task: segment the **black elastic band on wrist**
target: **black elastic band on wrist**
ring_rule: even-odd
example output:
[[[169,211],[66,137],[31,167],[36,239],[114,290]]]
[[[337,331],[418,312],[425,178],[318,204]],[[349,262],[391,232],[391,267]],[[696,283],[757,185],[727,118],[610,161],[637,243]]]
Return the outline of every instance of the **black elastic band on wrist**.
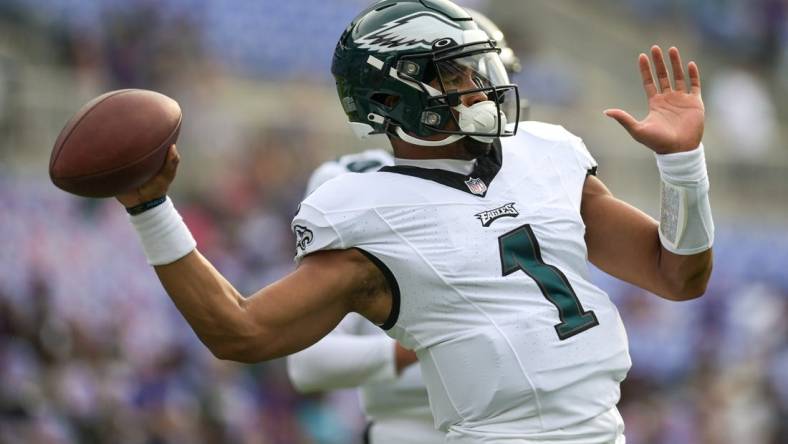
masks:
[[[166,195],[154,199],[149,201],[144,202],[140,204],[130,208],[126,208],[127,213],[130,215],[137,215],[156,207],[162,204],[166,201],[167,197]]]

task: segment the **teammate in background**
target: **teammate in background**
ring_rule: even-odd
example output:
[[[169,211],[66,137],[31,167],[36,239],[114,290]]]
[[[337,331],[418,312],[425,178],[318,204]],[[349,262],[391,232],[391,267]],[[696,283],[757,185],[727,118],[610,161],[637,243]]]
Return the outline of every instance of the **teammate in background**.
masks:
[[[623,423],[616,407],[622,381],[631,365],[623,323],[608,296],[588,281],[588,260],[606,272],[667,299],[680,301],[697,297],[704,293],[711,271],[713,232],[702,140],[704,119],[698,66],[690,61],[686,73],[677,48],[669,49],[672,79],[658,45],[638,60],[650,112],[641,122],[619,108],[604,111],[655,154],[662,181],[661,223],[615,198],[595,176],[596,163],[580,139],[560,127],[536,122],[519,122],[518,86],[510,84],[496,47],[463,9],[446,0],[382,0],[361,13],[344,32],[336,48],[332,67],[341,103],[357,135],[387,134],[392,144],[397,164],[374,173],[342,175],[324,184],[304,200],[293,222],[298,266],[290,275],[245,298],[196,249],[196,243],[169,199],[154,205],[167,191],[177,172],[178,154],[173,146],[161,173],[135,191],[116,197],[129,211],[147,257],[174,303],[200,338],[218,358],[254,363],[295,353],[325,337],[350,312],[360,313],[417,355],[437,427],[446,433],[446,443],[624,443]]]
[[[434,428],[434,421],[429,409],[426,389],[418,366],[412,364],[416,362],[415,352],[404,348],[359,314],[349,313],[333,332],[316,344],[287,358],[288,372],[291,381],[299,392],[306,393],[342,388],[359,387],[362,408],[369,421],[364,440],[372,444],[433,444],[442,442],[445,435]],[[309,179],[306,194],[310,194],[327,181],[337,176],[351,172],[358,173],[378,171],[381,167],[394,165],[394,158],[387,150],[374,149],[347,155],[319,166]],[[511,75],[520,71],[519,59],[508,45],[500,28],[480,12],[465,8],[477,24],[501,49],[501,59],[507,71]],[[521,115],[526,114],[525,100],[521,98]]]

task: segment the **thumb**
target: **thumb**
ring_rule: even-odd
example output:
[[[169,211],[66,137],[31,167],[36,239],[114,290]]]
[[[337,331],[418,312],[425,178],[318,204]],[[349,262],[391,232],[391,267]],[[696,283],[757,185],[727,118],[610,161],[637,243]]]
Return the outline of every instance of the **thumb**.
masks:
[[[608,109],[603,112],[605,115],[614,119],[624,127],[628,132],[632,133],[637,125],[638,125],[638,121],[632,116],[628,113],[620,109]]]
[[[172,145],[169,150],[167,156],[165,163],[162,169],[159,174],[165,178],[169,182],[173,181],[175,177],[180,159],[176,146]]]

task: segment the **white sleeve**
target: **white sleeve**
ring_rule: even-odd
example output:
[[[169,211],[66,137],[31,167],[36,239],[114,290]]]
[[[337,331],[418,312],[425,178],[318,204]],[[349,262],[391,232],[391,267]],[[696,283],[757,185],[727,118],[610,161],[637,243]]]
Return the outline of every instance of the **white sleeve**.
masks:
[[[588,150],[582,139],[571,134],[571,143],[577,160],[581,167],[589,174],[596,176],[597,162]]]
[[[546,142],[551,142],[559,144],[561,149],[555,154],[558,156],[568,155],[567,161],[574,160],[574,165],[580,167],[584,173],[595,175],[597,166],[597,162],[589,151],[581,138],[569,131],[561,125],[548,124],[543,122],[532,121],[522,123],[522,135],[517,137],[527,137],[530,135]],[[567,148],[566,152],[563,148]],[[527,139],[520,139],[524,141]]]
[[[371,383],[395,380],[397,378],[395,366],[395,340],[383,334],[364,335],[354,334],[342,329],[341,325],[317,343],[299,352],[287,357],[287,369],[290,380],[298,391],[304,393],[342,388],[356,387]]]

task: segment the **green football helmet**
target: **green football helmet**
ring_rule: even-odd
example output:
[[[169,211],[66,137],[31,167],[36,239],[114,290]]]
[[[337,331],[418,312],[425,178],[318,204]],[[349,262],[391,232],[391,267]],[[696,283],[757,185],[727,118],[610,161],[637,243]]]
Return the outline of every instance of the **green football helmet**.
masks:
[[[447,0],[384,0],[374,4],[355,18],[342,35],[335,50],[332,67],[340,99],[354,132],[362,138],[372,134],[391,134],[417,146],[442,146],[468,136],[485,143],[492,143],[496,138],[516,135],[519,118],[519,93],[516,85],[511,84],[496,42],[480,29],[466,10]]]

